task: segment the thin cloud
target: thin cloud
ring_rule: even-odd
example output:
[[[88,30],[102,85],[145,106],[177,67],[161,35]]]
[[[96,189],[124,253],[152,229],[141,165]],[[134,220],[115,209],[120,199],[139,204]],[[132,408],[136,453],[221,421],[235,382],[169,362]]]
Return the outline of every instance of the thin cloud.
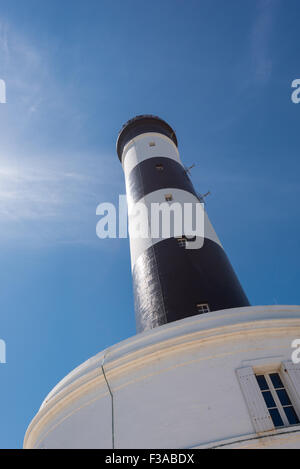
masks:
[[[251,33],[251,49],[254,72],[254,78],[257,83],[262,84],[266,84],[269,80],[271,76],[273,63],[270,51],[270,42],[279,4],[279,0],[260,0],[258,4],[258,12]]]
[[[8,39],[8,26],[5,22],[1,21],[0,22],[0,51],[2,60],[7,60],[9,56]]]
[[[109,201],[116,189],[118,181],[112,184],[110,178],[110,167],[111,155],[94,158],[86,155],[84,164],[81,157],[71,156],[64,156],[61,161],[45,158],[46,163],[41,164],[40,160],[35,158],[22,163],[14,158],[0,158],[0,241],[25,238],[33,241],[60,242],[80,242],[96,241],[95,229],[97,220],[95,215],[97,205],[104,201]],[[104,173],[108,177],[104,179]]]
[[[62,215],[66,206],[70,203],[70,195],[76,193],[78,199],[85,186],[88,187],[91,182],[87,176],[85,178],[82,174],[70,173],[63,173],[46,168],[34,168],[22,165],[18,165],[18,167],[8,166],[4,166],[0,167],[0,216],[3,222],[3,217],[30,219],[43,216],[42,217],[46,218],[54,216],[58,217]]]
[[[0,61],[3,65],[3,74],[7,87],[7,103],[0,106],[0,239],[2,243],[26,240],[35,243],[71,243],[96,241],[96,206],[103,201],[110,201],[112,194],[123,188],[121,171],[117,180],[113,177],[115,157],[100,149],[98,153],[89,150],[73,151],[85,131],[81,126],[81,115],[73,96],[66,94],[65,84],[57,81],[52,69],[51,60],[44,51],[31,44],[27,37],[23,37],[10,26],[2,21],[0,25]],[[61,136],[68,135],[63,142],[59,141]],[[57,135],[63,125],[63,132]]]

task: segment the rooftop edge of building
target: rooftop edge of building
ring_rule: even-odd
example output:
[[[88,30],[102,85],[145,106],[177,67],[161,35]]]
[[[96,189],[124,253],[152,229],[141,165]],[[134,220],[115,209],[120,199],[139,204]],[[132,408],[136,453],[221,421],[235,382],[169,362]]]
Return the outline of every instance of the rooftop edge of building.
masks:
[[[127,338],[101,351],[78,366],[68,373],[47,395],[41,405],[40,410],[44,408],[56,395],[71,384],[85,373],[99,367],[99,363],[105,363],[106,365],[122,358],[122,364],[126,355],[126,362],[130,362],[132,354],[136,355],[140,353],[144,354],[144,350],[150,350],[153,346],[158,345],[161,353],[164,347],[164,342],[168,349],[170,346],[170,341],[174,339],[177,344],[179,344],[181,336],[184,341],[189,341],[190,334],[194,338],[197,332],[204,334],[212,340],[219,335],[222,340],[226,335],[224,327],[230,335],[234,329],[237,334],[244,334],[252,328],[256,330],[261,327],[262,321],[267,327],[262,329],[263,333],[271,329],[271,321],[276,321],[276,327],[280,327],[280,321],[287,322],[292,319],[300,319],[300,305],[258,305],[254,306],[246,306],[220,310],[188,317],[153,328]]]
[[[169,124],[159,117],[149,114],[136,116],[125,123],[119,133],[117,141],[117,149],[118,157],[122,163],[122,156],[123,150],[126,144],[133,138],[143,133],[151,132],[155,132],[160,133],[168,137],[173,141],[176,146],[178,146],[177,138],[175,132]]]

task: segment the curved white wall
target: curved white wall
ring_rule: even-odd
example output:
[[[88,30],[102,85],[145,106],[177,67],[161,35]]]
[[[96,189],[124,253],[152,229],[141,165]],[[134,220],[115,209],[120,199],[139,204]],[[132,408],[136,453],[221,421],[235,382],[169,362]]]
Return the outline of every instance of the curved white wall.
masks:
[[[134,167],[145,160],[154,157],[166,157],[174,160],[181,164],[178,150],[173,141],[160,133],[150,132],[139,135],[132,139],[125,145],[122,156],[122,163],[126,179]],[[155,142],[155,146],[150,146],[150,142]]]
[[[230,309],[191,317],[165,325],[135,336],[100,353],[78,367],[59,383],[47,397],[27,430],[23,448],[111,448],[114,440],[114,448],[183,448],[206,447],[300,447],[300,425],[263,433],[256,435],[236,373],[237,368],[249,366],[260,372],[278,367],[282,361],[291,359],[291,341],[300,337],[300,307],[276,305]]]

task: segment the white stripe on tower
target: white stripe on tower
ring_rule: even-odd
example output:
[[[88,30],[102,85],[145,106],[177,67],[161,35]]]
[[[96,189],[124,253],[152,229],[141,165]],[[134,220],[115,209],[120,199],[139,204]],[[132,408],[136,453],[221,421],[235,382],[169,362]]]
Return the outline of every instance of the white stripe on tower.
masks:
[[[161,134],[153,132],[149,132],[137,136],[128,142],[123,149],[122,158],[122,164],[126,178],[135,166],[147,159],[155,157],[167,157],[181,164],[178,150],[175,144],[167,137]]]
[[[137,202],[146,205],[149,216],[151,213],[151,206],[154,202],[160,204],[166,202],[165,197],[166,194],[172,194],[172,202],[181,204],[182,212],[184,211],[184,204],[189,203],[194,205],[199,204],[199,200],[191,193],[183,190],[167,187],[167,188],[152,192],[148,194]],[[131,267],[134,268],[135,263],[140,255],[150,247],[168,238],[152,238],[150,235],[149,238],[130,238]],[[222,247],[222,245],[211,223],[205,210],[204,211],[204,239],[209,239]],[[133,202],[129,202],[128,209],[134,211],[134,206],[137,205]],[[202,243],[197,240],[193,241],[199,246],[203,245],[204,240],[202,238]],[[150,216],[148,219],[148,227],[150,227]],[[129,221],[129,232],[130,230],[130,219]],[[149,234],[151,235],[151,230],[149,230]],[[173,237],[171,234],[169,238]]]

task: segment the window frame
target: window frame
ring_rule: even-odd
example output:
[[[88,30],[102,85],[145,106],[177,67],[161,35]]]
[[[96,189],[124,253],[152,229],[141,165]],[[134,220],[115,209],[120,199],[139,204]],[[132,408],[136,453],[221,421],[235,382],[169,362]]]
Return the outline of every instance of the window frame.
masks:
[[[175,238],[177,242],[179,247],[182,248],[186,248],[186,243],[187,241],[185,236],[180,236],[182,237],[177,237]]]
[[[208,303],[197,303],[196,306],[196,308],[198,312],[198,314],[206,314],[210,312],[211,312],[210,308]],[[204,309],[201,311],[199,311],[199,307],[201,307]],[[207,310],[204,310],[205,309]]]
[[[273,422],[271,414],[268,410],[277,409],[281,418],[283,425],[278,425],[276,426],[274,422],[273,423],[275,429],[279,429],[294,426],[300,425],[300,413],[294,401],[288,386],[285,381],[284,377],[280,369],[274,369],[262,372],[254,371],[255,377],[257,380],[257,376],[264,376],[265,379],[268,385],[269,390],[262,390],[259,385],[258,380],[257,382],[261,393],[263,397],[264,392],[270,392],[273,399],[275,403],[276,407],[268,407],[266,403],[268,412]],[[289,423],[288,418],[284,410],[285,407],[292,407],[299,421],[298,423]],[[281,403],[276,390],[280,390],[284,389],[291,403],[290,405],[284,405]],[[284,386],[276,389],[270,377],[271,374],[278,374],[283,385]]]

